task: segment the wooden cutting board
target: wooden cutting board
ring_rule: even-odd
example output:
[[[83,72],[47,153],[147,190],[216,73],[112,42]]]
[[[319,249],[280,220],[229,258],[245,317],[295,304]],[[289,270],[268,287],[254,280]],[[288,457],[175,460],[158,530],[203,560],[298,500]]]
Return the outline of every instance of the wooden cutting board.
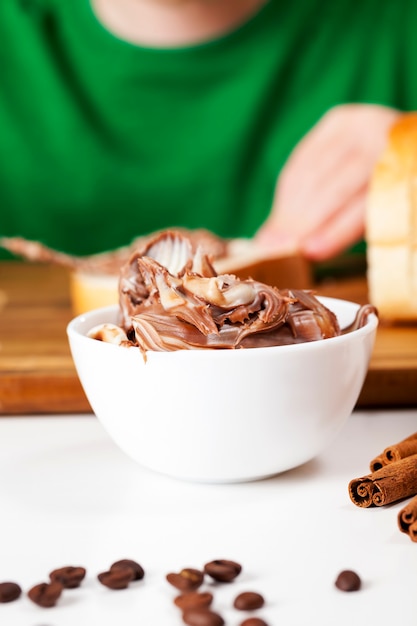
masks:
[[[0,415],[73,413],[90,412],[90,407],[77,377],[70,353],[66,335],[66,326],[72,316],[69,294],[69,276],[67,270],[55,266],[31,264],[12,261],[0,262]],[[381,325],[378,330],[375,348],[366,380],[358,403],[360,407],[388,407],[417,405],[417,325],[390,327]],[[362,303],[367,302],[367,287],[364,279],[351,279],[328,283],[318,289],[318,294],[343,298]]]

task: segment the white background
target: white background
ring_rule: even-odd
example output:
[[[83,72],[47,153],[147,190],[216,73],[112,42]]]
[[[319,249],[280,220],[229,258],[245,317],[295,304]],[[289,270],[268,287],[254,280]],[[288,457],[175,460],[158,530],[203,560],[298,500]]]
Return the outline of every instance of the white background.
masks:
[[[389,445],[417,431],[417,410],[354,413],[331,447],[312,462],[278,476],[257,482],[226,485],[192,484],[146,471],[118,450],[94,416],[23,417],[0,418],[0,581],[17,581],[25,591],[17,602],[0,605],[0,626],[174,626],[182,623],[179,611],[172,602],[177,592],[165,581],[165,574],[187,567],[199,568],[216,557],[236,560],[244,567],[241,575],[232,584],[214,585],[207,582],[203,588],[214,593],[214,609],[221,613],[229,626],[237,626],[249,615],[261,616],[270,626],[392,625],[401,621],[417,625],[417,545],[397,529],[397,515],[404,502],[381,508],[361,509],[351,503],[347,489],[350,479],[369,473],[369,461]],[[65,590],[55,608],[43,609],[33,604],[25,594],[32,585],[48,580],[49,571],[65,565],[84,566],[88,573],[80,589]],[[122,557],[137,560],[145,568],[145,580],[131,584],[127,590],[112,592],[98,583],[96,576]],[[234,596],[245,590],[259,591],[266,599],[266,607],[247,615],[232,608]],[[342,569],[354,569],[364,582],[360,592],[344,593],[336,589],[333,581]]]

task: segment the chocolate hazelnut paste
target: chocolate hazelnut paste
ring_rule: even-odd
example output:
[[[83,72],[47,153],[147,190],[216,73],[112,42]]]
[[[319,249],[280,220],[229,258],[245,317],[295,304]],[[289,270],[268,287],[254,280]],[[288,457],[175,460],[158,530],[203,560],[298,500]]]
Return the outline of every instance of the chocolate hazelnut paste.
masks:
[[[166,231],[155,237],[141,250],[136,251],[122,267],[119,282],[119,325],[104,324],[90,330],[89,337],[126,346],[138,346],[142,352],[203,348],[216,349],[232,349],[284,345],[330,338],[363,326],[371,313],[377,313],[372,305],[361,306],[352,325],[343,332],[335,315],[308,290],[279,289],[251,279],[242,280],[231,274],[217,274],[208,255],[199,247],[195,252],[191,242],[182,232]]]

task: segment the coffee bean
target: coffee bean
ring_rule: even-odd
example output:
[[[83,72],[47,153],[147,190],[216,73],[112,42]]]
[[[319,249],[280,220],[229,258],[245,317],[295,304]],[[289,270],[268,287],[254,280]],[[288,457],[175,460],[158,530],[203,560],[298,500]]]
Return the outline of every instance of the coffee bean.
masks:
[[[203,582],[204,578],[204,573],[199,570],[192,568],[184,568],[178,573],[171,573],[167,574],[166,578],[169,583],[181,591],[191,591],[195,590],[200,587]]]
[[[268,626],[268,624],[262,619],[254,617],[253,617],[246,619],[242,622],[241,622],[240,626]]]
[[[21,594],[22,590],[20,586],[16,583],[12,582],[4,582],[0,584],[0,603],[5,603],[14,601],[18,599]]]
[[[176,597],[174,600],[174,604],[184,611],[191,609],[197,609],[208,608],[211,604],[213,600],[213,595],[208,592],[189,592]]]
[[[361,585],[361,580],[359,576],[354,571],[350,570],[345,570],[340,572],[336,579],[335,584],[338,589],[344,591],[356,591],[360,589]]]
[[[221,582],[230,582],[236,578],[240,573],[242,569],[241,565],[233,561],[229,560],[221,559],[217,559],[205,564],[204,568],[204,572],[216,581]]]
[[[190,609],[183,613],[183,622],[189,626],[224,626],[225,623],[222,617],[218,614],[209,610],[205,609]]]
[[[139,580],[143,579],[145,574],[144,570],[140,564],[133,560],[129,559],[123,559],[113,563],[110,568],[110,571],[117,569],[125,568],[127,567],[132,569],[134,573],[134,580]]]
[[[50,583],[41,583],[34,586],[28,591],[28,597],[36,604],[44,608],[54,607],[62,592],[63,588],[62,584],[58,582],[52,582]]]
[[[134,580],[135,574],[132,568],[118,568],[104,572],[99,573],[97,577],[100,583],[112,590],[119,590],[127,588],[130,582]]]
[[[256,592],[244,592],[235,597],[233,606],[237,609],[247,611],[258,609],[262,607],[265,602],[263,596]]]
[[[64,588],[68,589],[75,588],[79,587],[86,574],[86,569],[82,567],[68,566],[53,570],[49,575],[51,581],[61,583]]]

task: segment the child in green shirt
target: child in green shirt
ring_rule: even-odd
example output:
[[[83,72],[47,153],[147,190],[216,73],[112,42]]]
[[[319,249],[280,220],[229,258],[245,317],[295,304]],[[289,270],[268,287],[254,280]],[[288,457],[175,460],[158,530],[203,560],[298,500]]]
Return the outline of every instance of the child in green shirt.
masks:
[[[417,108],[417,88],[413,59],[417,59],[417,4],[409,0],[366,0],[353,6],[351,0],[300,0],[294,4],[280,0],[114,0],[8,0],[0,4],[1,73],[0,82],[0,236],[22,236],[66,252],[85,255],[125,245],[136,236],[172,226],[204,227],[224,237],[257,236],[260,242],[276,249],[294,242],[311,258],[322,259],[336,255],[362,237],[364,203],[367,181],[389,127],[399,112]]]

